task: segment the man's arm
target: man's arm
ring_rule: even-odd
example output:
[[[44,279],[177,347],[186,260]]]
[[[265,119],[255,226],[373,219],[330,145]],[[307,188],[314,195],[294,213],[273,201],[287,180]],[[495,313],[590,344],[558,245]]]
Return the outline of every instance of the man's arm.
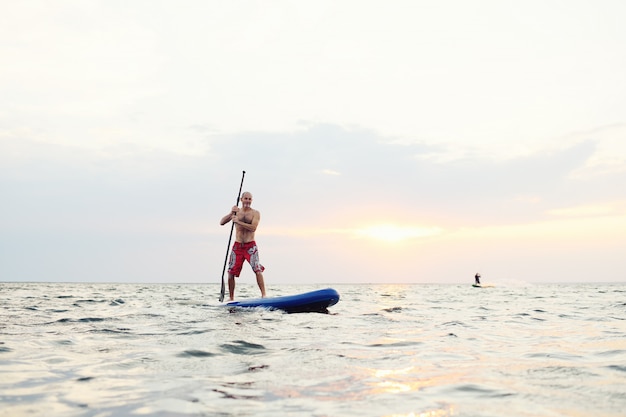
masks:
[[[239,207],[237,206],[233,206],[232,211],[228,214],[223,217],[220,221],[220,225],[224,225],[232,220],[236,212],[239,211]]]
[[[233,213],[231,212],[223,217],[220,221],[220,225],[222,225],[222,226],[231,221],[233,217]]]

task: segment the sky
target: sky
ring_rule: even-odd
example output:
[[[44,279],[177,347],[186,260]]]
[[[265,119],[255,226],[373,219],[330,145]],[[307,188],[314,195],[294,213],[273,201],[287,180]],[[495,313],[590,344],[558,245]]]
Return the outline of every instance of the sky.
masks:
[[[443,0],[185,1],[0,0],[0,281],[220,283],[231,227],[218,224],[235,202],[244,170],[243,190],[251,192],[262,219],[255,235],[268,286],[288,284],[397,283],[471,283],[477,271],[488,284],[511,285],[551,282],[626,282],[626,2],[619,0]],[[254,275],[246,264],[239,280],[242,285],[254,285]]]

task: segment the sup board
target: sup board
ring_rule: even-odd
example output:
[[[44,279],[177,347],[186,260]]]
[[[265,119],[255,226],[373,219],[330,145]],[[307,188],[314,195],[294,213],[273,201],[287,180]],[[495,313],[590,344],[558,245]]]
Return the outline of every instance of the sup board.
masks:
[[[473,287],[482,288],[490,288],[495,286],[491,284],[490,284],[472,284]]]
[[[313,312],[328,313],[328,307],[335,305],[339,301],[340,297],[338,292],[331,288],[327,288],[299,294],[286,296],[250,299],[228,302],[225,307],[258,308],[265,308],[271,310],[281,310],[290,313]]]

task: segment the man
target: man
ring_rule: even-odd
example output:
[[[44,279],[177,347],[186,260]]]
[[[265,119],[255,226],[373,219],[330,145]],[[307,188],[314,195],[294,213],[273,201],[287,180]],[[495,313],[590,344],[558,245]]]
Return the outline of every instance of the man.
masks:
[[[251,192],[243,192],[241,199],[242,206],[241,210],[238,206],[233,206],[231,212],[223,217],[220,222],[222,226],[231,221],[236,225],[236,235],[229,260],[228,281],[230,301],[234,301],[235,282],[235,278],[239,276],[242,269],[244,259],[248,261],[256,275],[257,283],[261,292],[262,297],[266,297],[263,273],[265,268],[259,262],[258,250],[255,240],[255,232],[258,226],[260,219],[260,212],[251,208],[252,196]]]

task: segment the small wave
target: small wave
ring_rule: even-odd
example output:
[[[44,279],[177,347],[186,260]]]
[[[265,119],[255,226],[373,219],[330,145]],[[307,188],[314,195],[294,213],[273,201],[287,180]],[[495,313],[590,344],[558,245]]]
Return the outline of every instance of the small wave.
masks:
[[[397,342],[381,343],[375,343],[367,345],[370,347],[379,348],[407,347],[414,346],[422,344],[422,342],[406,341],[395,341]]]
[[[469,327],[468,325],[463,322],[454,320],[456,321],[451,321],[440,324],[443,326],[454,326]]]
[[[626,372],[626,366],[620,365],[610,365],[606,367],[609,369],[614,370],[622,372]]]
[[[462,385],[454,386],[454,390],[457,391],[474,396],[486,397],[493,398],[499,398],[512,396],[516,395],[514,393],[491,388],[484,386],[476,384],[466,384]]]
[[[146,313],[142,314],[134,314],[130,316],[137,318],[135,319],[144,319],[142,318],[149,319],[158,318],[162,317],[166,317],[166,315],[165,314],[151,313]]]
[[[525,355],[525,357],[530,358],[550,358],[566,360],[575,360],[583,358],[583,356],[570,354],[563,352],[541,352],[537,353],[533,353]]]
[[[93,330],[93,333],[97,333],[122,334],[129,334],[131,329],[127,328],[118,328],[116,329],[103,329]]]
[[[186,335],[184,336],[191,335],[197,335],[207,333],[211,331],[212,330],[209,329],[205,330],[194,330],[177,333],[180,335]]]
[[[601,352],[600,352],[596,355],[600,356],[619,356],[624,357],[622,356],[626,355],[626,350],[625,350],[615,349],[617,350],[613,350]]]
[[[269,365],[260,365],[256,366],[252,366],[248,367],[248,371],[255,371],[263,369],[269,368]]]
[[[87,317],[85,318],[81,318],[76,321],[80,322],[101,322],[107,320],[106,318],[91,317]]]
[[[239,340],[232,343],[228,343],[220,345],[220,348],[225,351],[230,353],[239,354],[259,354],[266,350],[264,346],[257,344],[247,342],[242,340]]]
[[[66,318],[62,318],[55,321],[58,323],[79,322],[102,322],[109,319],[105,318],[91,317],[87,317],[85,318],[76,319]]]
[[[217,393],[222,394],[224,398],[231,399],[246,399],[255,400],[261,398],[257,395],[249,395],[230,393],[225,390],[217,389],[213,389],[213,391]]]
[[[196,358],[209,357],[217,356],[217,354],[201,350],[195,350],[191,349],[193,350],[186,350],[183,352],[178,354],[177,356],[180,357],[192,357]]]

